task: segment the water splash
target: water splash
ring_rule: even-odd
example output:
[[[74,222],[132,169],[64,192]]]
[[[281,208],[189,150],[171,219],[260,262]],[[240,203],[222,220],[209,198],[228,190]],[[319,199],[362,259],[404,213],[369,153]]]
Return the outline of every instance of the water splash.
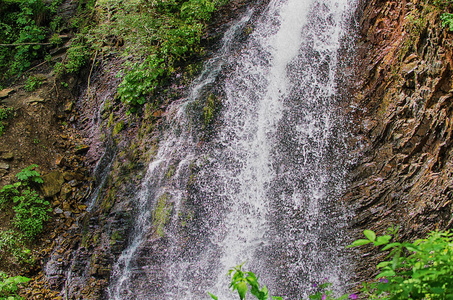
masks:
[[[196,146],[190,124],[191,120],[187,115],[188,106],[199,97],[203,89],[214,82],[222,69],[233,42],[238,32],[250,18],[253,11],[249,10],[241,20],[237,22],[226,32],[222,41],[222,46],[218,54],[207,62],[200,76],[195,82],[188,98],[176,101],[171,104],[167,113],[167,120],[169,124],[169,129],[154,160],[149,165],[146,177],[137,199],[137,209],[138,213],[135,223],[134,237],[129,247],[122,253],[115,268],[112,283],[109,289],[109,298],[115,299],[162,299],[159,291],[163,286],[162,281],[168,276],[175,276],[171,266],[160,266],[153,270],[151,266],[143,265],[142,261],[147,259],[143,254],[161,234],[156,233],[156,226],[153,222],[152,208],[159,205],[159,200],[171,201],[175,208],[179,213],[182,200],[186,198],[186,185],[189,178],[191,165],[196,159],[195,150]],[[163,256],[167,256],[171,252],[170,248],[178,246],[177,239],[173,238],[174,245],[170,245],[168,249],[163,249]],[[170,223],[177,223],[178,213]],[[164,268],[170,275],[162,274]]]

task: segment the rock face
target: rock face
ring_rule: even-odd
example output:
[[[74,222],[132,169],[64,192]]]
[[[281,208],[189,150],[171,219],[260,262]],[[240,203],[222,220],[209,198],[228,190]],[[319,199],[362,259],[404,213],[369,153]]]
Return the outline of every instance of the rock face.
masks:
[[[352,141],[358,152],[358,161],[351,175],[351,185],[344,199],[355,206],[356,212],[353,228],[360,232],[368,227],[382,234],[392,224],[401,226],[401,238],[412,240],[436,229],[447,229],[452,227],[453,171],[452,151],[453,107],[452,54],[453,34],[440,26],[440,10],[422,1],[392,1],[372,0],[365,3],[361,23],[361,35],[358,42],[360,56],[357,67],[358,80],[355,100],[357,108],[354,113],[356,140]],[[361,264],[358,268],[358,279],[370,277],[375,269]]]

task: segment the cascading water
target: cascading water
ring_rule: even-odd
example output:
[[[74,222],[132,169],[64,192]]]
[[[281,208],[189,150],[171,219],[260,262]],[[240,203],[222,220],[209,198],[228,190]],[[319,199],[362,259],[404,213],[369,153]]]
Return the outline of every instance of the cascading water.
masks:
[[[204,71],[194,86],[190,97],[173,103],[167,113],[168,127],[156,157],[150,164],[140,192],[136,198],[137,213],[134,233],[129,246],[121,255],[115,267],[109,291],[110,299],[207,299],[207,290],[222,299],[236,298],[228,290],[227,269],[246,261],[248,268],[259,274],[274,294],[296,299],[306,296],[312,284],[326,279],[339,285],[348,279],[348,263],[342,251],[342,229],[346,223],[347,214],[335,200],[341,192],[345,169],[342,165],[344,156],[342,121],[335,109],[337,100],[336,77],[339,47],[353,4],[351,0],[276,0],[271,2],[254,24],[253,31],[239,50],[232,47],[252,15],[252,10],[226,32],[220,53],[207,63]],[[195,103],[215,82],[219,87],[223,105],[212,140],[201,144],[196,137],[196,119],[190,116]]]

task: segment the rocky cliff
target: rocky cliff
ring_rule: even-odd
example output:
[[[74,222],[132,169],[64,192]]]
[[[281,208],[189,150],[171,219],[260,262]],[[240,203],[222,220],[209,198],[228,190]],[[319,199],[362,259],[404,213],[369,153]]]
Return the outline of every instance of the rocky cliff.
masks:
[[[356,138],[352,143],[356,148],[359,159],[351,175],[351,184],[344,198],[355,207],[356,215],[353,221],[353,227],[358,233],[367,228],[383,234],[390,225],[399,225],[401,238],[411,240],[423,236],[431,230],[451,228],[453,223],[452,212],[453,165],[451,160],[452,150],[452,110],[453,106],[452,57],[452,33],[442,27],[440,21],[440,10],[424,1],[392,1],[372,0],[365,3],[360,25],[360,36],[358,42],[357,76],[354,115],[354,129]],[[357,265],[359,279],[370,278],[375,269],[366,264]],[[375,255],[373,259],[367,259],[370,263],[379,256]]]

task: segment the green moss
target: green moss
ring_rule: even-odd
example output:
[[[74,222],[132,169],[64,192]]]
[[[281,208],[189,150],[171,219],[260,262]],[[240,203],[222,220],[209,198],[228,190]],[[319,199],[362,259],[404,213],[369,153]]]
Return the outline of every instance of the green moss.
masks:
[[[160,238],[164,236],[164,228],[167,223],[169,220],[171,211],[173,206],[171,202],[169,202],[169,197],[170,197],[168,193],[165,193],[157,199],[157,201],[153,214],[153,224],[155,228],[156,236],[157,234]]]
[[[175,173],[175,166],[171,165],[167,171],[166,176],[167,179],[170,179]]]
[[[122,233],[119,231],[115,231],[110,238],[110,245],[114,245],[118,242],[116,241],[121,241],[123,238]]]
[[[115,126],[113,130],[112,135],[115,136],[124,129],[124,121],[119,121],[121,122],[118,122]]]
[[[110,114],[107,126],[108,128],[111,127],[112,123],[113,125],[113,120],[114,116],[113,112],[111,113]]]

